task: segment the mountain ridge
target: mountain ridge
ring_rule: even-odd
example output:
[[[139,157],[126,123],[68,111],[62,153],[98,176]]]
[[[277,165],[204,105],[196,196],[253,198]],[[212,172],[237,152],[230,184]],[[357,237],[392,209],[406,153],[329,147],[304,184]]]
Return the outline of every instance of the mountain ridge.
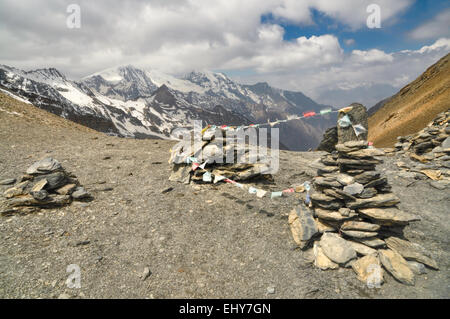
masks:
[[[140,138],[171,138],[171,132],[178,127],[192,127],[192,120],[202,120],[207,124],[245,125],[251,123],[265,123],[269,120],[286,119],[310,111],[318,111],[329,106],[318,104],[302,93],[274,88],[263,82],[252,85],[239,84],[221,73],[193,71],[179,78],[154,70],[140,69],[130,65],[107,69],[85,77],[80,81],[72,81],[55,68],[47,68],[25,71],[0,64],[0,87],[11,92],[43,109],[111,135]],[[317,145],[325,129],[334,124],[333,115],[307,121],[285,124],[280,132],[280,139],[286,140],[285,147],[292,150],[305,150]]]
[[[412,82],[405,86],[397,93],[391,97],[379,102],[375,107],[374,111],[369,111],[370,115],[369,120],[369,140],[373,141],[375,146],[380,147],[392,147],[397,140],[397,136],[404,136],[412,134],[422,129],[437,116],[436,115],[450,108],[450,72],[450,52],[428,68]]]

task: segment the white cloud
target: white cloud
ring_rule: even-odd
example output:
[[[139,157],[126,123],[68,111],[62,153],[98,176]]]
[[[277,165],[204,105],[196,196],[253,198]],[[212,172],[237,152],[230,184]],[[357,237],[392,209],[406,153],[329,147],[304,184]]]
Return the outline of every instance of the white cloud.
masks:
[[[355,44],[355,40],[350,38],[351,39],[345,39],[344,42],[347,46],[351,46]]]
[[[450,37],[450,8],[438,14],[436,17],[435,17],[429,21],[420,26],[415,29],[409,34],[411,38],[420,40],[425,39],[435,39],[441,37]]]
[[[392,54],[387,54],[384,52],[380,50],[376,49],[370,49],[372,50],[365,51],[357,50],[353,50],[351,54],[351,59],[356,62],[362,63],[371,62],[392,62],[393,58]]]
[[[0,8],[0,63],[27,69],[54,66],[66,73],[69,77],[78,78],[113,66],[127,64],[158,69],[172,73],[181,73],[196,69],[213,69],[242,71],[239,80],[247,82],[266,81],[277,87],[301,91],[323,101],[333,101],[333,96],[324,94],[329,91],[338,90],[349,92],[378,85],[399,87],[419,74],[448,50],[448,39],[443,39],[421,50],[387,53],[377,49],[344,53],[337,37],[331,34],[298,38],[290,41],[283,40],[284,30],[277,22],[286,21],[302,25],[314,24],[312,9],[316,10],[351,29],[364,28],[368,14],[365,10],[372,0],[344,0],[340,1],[310,0],[297,1],[291,0],[224,0],[206,1],[160,0],[146,1],[140,0],[78,1],[81,8],[81,29],[70,29],[66,28],[67,6],[73,0],[49,1],[39,0],[24,2],[13,0],[1,0]],[[378,0],[381,10],[382,27],[394,22],[400,13],[411,4],[414,0]],[[261,23],[261,16],[273,15],[273,21]],[[347,45],[353,44],[349,39]]]

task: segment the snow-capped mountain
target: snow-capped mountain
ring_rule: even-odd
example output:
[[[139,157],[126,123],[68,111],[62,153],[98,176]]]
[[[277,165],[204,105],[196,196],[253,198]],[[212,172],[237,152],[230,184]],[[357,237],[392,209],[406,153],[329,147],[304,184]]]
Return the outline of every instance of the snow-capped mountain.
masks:
[[[222,73],[204,72],[191,72],[181,77],[175,77],[153,69],[147,70],[139,69],[131,65],[108,69],[88,76],[79,81],[68,80],[61,72],[53,68],[24,71],[0,64],[0,88],[27,100],[36,106],[97,130],[119,136],[141,138],[149,137],[170,138],[172,130],[179,127],[191,127],[193,119],[203,120],[205,124],[226,125],[243,125],[251,123],[262,123],[268,120],[283,119],[309,111],[318,111],[326,106],[316,103],[301,93],[272,88],[266,83],[258,83],[254,85],[242,85],[232,80]],[[316,146],[321,138],[323,131],[334,124],[335,119],[321,117],[302,121],[292,121],[281,125],[280,132],[280,139],[284,147],[295,150],[302,150]]]

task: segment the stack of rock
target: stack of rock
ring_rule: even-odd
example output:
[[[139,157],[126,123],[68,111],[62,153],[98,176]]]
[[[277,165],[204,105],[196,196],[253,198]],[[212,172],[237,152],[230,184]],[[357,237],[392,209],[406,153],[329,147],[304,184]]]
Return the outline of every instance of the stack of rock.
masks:
[[[315,193],[311,194],[312,210],[302,204],[290,212],[289,221],[294,239],[301,249],[306,249],[313,243],[314,265],[321,269],[336,269],[340,267],[352,267],[360,280],[369,284],[368,279],[378,279],[373,285],[381,284],[383,280],[381,265],[399,281],[410,285],[414,285],[414,274],[423,271],[424,265],[434,269],[438,269],[435,261],[430,258],[422,247],[400,238],[404,227],[410,222],[420,220],[415,216],[399,210],[396,206],[400,201],[392,192],[386,178],[375,170],[375,165],[381,161],[375,157],[383,155],[383,151],[368,147],[367,141],[352,141],[336,145],[337,153],[324,155],[320,161],[325,165],[317,171],[319,176],[314,178]],[[370,277],[375,272],[380,275]]]
[[[196,182],[218,182],[218,177],[226,178],[236,181],[243,181],[262,177],[267,179],[271,179],[271,169],[268,155],[271,150],[247,144],[237,143],[236,130],[231,131],[227,131],[220,128],[208,128],[202,135],[201,139],[196,149],[194,143],[187,147],[181,143],[171,151],[171,156],[168,162],[172,165],[172,173],[168,180],[182,182],[188,185],[191,181]],[[208,179],[205,180],[204,174],[207,173]],[[261,154],[262,149],[268,154]]]
[[[33,164],[26,170],[26,174],[23,175],[13,187],[8,189],[3,193],[4,199],[0,201],[0,213],[7,214],[19,212],[26,213],[35,211],[41,208],[60,207],[70,204],[74,200],[87,200],[91,199],[90,194],[81,186],[75,176],[65,171],[59,162],[51,157],[48,157]],[[12,184],[16,182],[16,179],[3,180],[1,184]]]
[[[420,220],[415,216],[401,210],[396,206],[401,201],[392,193],[386,177],[376,170],[376,165],[383,162],[378,157],[384,155],[384,151],[369,146],[366,137],[353,135],[351,130],[339,134],[343,128],[337,127],[340,143],[336,145],[336,151],[325,155],[320,159],[321,163],[313,182],[316,192],[310,195],[312,210],[302,204],[290,212],[289,222],[294,240],[301,249],[313,248],[315,266],[323,270],[344,267],[352,267],[359,279],[369,285],[377,286],[383,282],[382,266],[401,283],[414,285],[414,275],[422,272],[425,265],[434,269],[438,268],[436,262],[429,257],[423,247],[398,237],[403,237],[403,228],[411,222]],[[364,111],[358,106],[351,116],[352,122],[357,122],[359,118],[365,119]]]
[[[444,189],[450,185],[450,128],[449,124],[450,116],[450,110],[438,115],[428,126],[416,134],[405,137],[398,137],[398,142],[395,146],[395,150],[399,154],[410,157],[413,162],[408,165],[402,162],[396,163],[400,168],[414,174],[423,174],[434,181],[430,182],[433,187]]]
[[[450,118],[450,109],[448,111],[441,113],[430,123],[424,129],[417,133],[409,136],[400,136],[397,138],[398,142],[394,145],[397,152],[408,152],[420,155],[430,153],[424,158],[429,160],[445,156],[450,154],[450,128],[449,124]]]

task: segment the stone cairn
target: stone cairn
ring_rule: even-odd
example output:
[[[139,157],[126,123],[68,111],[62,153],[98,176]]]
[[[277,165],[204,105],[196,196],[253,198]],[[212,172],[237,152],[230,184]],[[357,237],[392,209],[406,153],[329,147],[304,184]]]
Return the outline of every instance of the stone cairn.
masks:
[[[33,164],[27,169],[25,174],[19,178],[17,184],[15,179],[9,179],[0,181],[0,185],[8,185],[16,183],[13,187],[8,189],[3,193],[4,199],[0,201],[0,212],[4,215],[16,213],[27,213],[36,211],[42,208],[62,207],[69,204],[74,200],[84,201],[93,199],[90,195],[80,184],[76,177],[73,174],[66,172],[59,162],[51,157],[48,157]]]
[[[202,137],[197,150],[193,141],[189,149],[185,149],[181,144],[173,149],[169,161],[172,166],[172,172],[169,178],[170,181],[176,181],[188,184],[191,182],[202,183],[206,183],[222,181],[226,178],[235,181],[245,181],[260,178],[271,180],[270,170],[270,164],[268,155],[261,155],[256,147],[248,144],[243,147],[237,142],[236,133],[228,132],[220,128],[208,128],[202,133]],[[270,149],[266,148],[267,154],[270,154]],[[251,150],[255,150],[252,154]]]
[[[420,219],[395,207],[401,201],[392,193],[386,177],[376,171],[376,165],[383,161],[377,157],[384,155],[383,151],[369,146],[366,139],[367,134],[356,136],[350,128],[343,128],[338,126],[339,142],[336,146],[337,151],[323,156],[313,184],[316,191],[310,196],[309,208],[302,204],[290,212],[289,221],[293,238],[301,249],[306,249],[313,245],[314,265],[323,270],[344,267],[352,267],[360,281],[378,287],[383,281],[383,267],[395,278],[402,283],[414,286],[414,275],[424,271],[424,265],[434,269],[438,269],[437,263],[427,255],[424,248],[401,238],[403,228],[411,222]],[[347,109],[348,114],[354,123],[360,121],[359,113],[366,117],[357,106],[358,110]],[[340,119],[345,111],[339,114]]]
[[[441,113],[422,130],[415,134],[407,136],[401,136],[397,138],[398,141],[395,145],[395,152],[407,155],[412,159],[419,162],[426,163],[432,161],[437,165],[447,169],[450,168],[450,128],[449,124],[450,120],[450,109],[448,111]]]

